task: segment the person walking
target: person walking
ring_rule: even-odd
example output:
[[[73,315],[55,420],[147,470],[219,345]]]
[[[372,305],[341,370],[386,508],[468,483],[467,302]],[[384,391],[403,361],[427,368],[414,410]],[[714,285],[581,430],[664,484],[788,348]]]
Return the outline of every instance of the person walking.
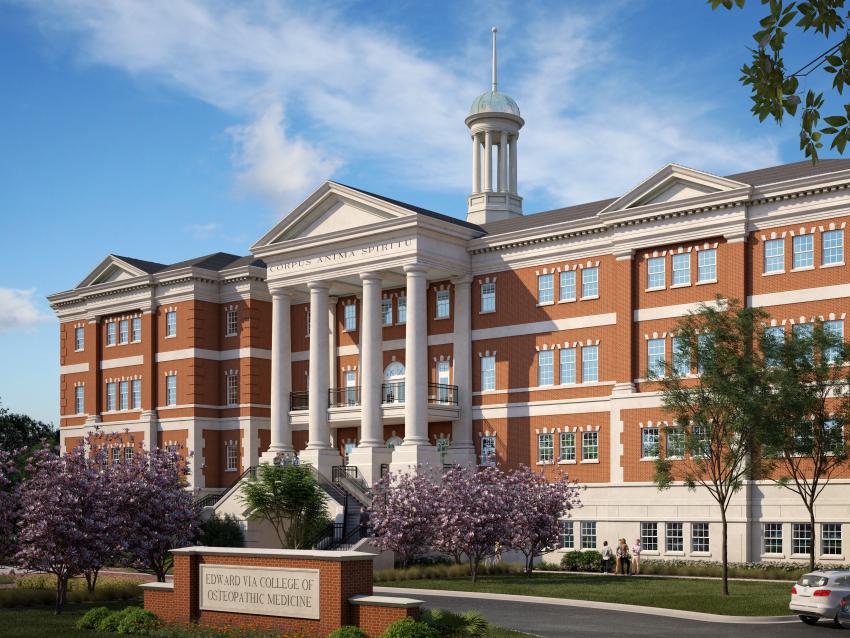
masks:
[[[634,544],[631,549],[632,553],[632,574],[636,575],[640,573],[640,565],[641,543],[640,538],[637,538]]]
[[[610,573],[611,564],[611,560],[614,554],[606,539],[603,543],[602,556],[602,573],[606,575]]]
[[[620,570],[619,575],[630,575],[630,558],[628,546],[624,538],[620,538],[618,546],[617,553]]]

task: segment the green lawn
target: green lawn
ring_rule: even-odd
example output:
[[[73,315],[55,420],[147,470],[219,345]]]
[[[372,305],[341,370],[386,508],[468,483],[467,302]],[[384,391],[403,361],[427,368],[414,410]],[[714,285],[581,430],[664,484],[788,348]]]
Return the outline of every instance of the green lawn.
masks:
[[[790,585],[786,583],[756,582],[729,582],[730,594],[727,598],[721,595],[721,582],[713,580],[668,579],[645,577],[639,578],[549,574],[534,574],[530,577],[522,575],[505,575],[483,576],[474,586],[470,579],[408,580],[379,583],[383,586],[510,594],[587,600],[656,607],[729,615],[764,616],[789,615]]]
[[[52,608],[43,606],[22,608],[0,608],[0,638],[40,638],[74,636],[90,638],[114,638],[116,634],[82,630],[78,630],[75,625],[78,619],[94,606],[105,606],[111,609],[122,609],[131,604],[140,605],[142,601],[119,601],[107,603],[103,602],[67,605],[64,612],[58,616],[54,614]]]

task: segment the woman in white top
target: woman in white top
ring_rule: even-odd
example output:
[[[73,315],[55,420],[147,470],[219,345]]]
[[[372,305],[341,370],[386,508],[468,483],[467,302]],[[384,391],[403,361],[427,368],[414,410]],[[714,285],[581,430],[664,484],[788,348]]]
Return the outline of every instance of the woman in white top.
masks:
[[[632,553],[632,574],[640,574],[640,564],[641,542],[639,538],[634,542],[636,543],[631,547]]]

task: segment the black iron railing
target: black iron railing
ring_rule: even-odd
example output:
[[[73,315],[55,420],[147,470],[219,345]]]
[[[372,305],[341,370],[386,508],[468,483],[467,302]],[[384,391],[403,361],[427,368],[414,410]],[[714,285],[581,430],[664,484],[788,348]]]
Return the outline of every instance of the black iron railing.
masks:
[[[348,386],[350,387],[333,388],[329,389],[329,407],[337,407],[356,406],[360,404],[360,386]]]
[[[355,466],[344,465],[340,466],[333,466],[332,471],[332,478],[334,482],[336,482],[345,477],[353,479],[357,479],[359,476],[358,468]]]
[[[458,405],[458,387],[455,385],[428,383],[428,404]]]
[[[405,381],[399,381],[395,382],[382,383],[382,403],[387,404],[400,403],[404,403],[405,397]]]
[[[290,410],[307,410],[309,407],[309,391],[295,391],[290,393]]]
[[[227,487],[217,493],[208,494],[194,501],[195,506],[199,508],[213,506],[226,495],[238,486],[241,481],[247,477],[256,478],[257,466],[251,466],[246,470]]]

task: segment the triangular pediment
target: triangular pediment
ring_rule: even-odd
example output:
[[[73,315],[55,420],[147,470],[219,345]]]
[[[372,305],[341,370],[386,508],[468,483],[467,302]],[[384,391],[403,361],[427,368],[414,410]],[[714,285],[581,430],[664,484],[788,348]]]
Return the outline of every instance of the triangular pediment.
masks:
[[[630,191],[607,206],[600,214],[610,213],[647,205],[683,201],[734,190],[748,185],[729,179],[675,164],[669,164]]]
[[[148,272],[114,255],[109,255],[78,284],[77,288],[79,288],[120,281],[149,274]]]
[[[329,235],[335,235],[358,229],[362,229],[379,223],[412,216],[415,213],[380,197],[333,182],[326,182],[265,235],[253,246],[251,250],[292,240],[316,238]]]

